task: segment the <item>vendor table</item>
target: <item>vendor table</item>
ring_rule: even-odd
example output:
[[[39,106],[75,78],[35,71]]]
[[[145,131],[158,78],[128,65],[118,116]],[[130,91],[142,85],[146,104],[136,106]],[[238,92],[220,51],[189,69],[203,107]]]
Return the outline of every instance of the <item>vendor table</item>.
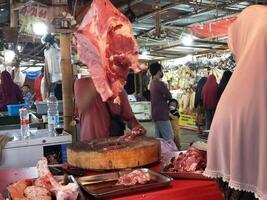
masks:
[[[62,162],[65,162],[66,152],[66,144],[72,143],[72,136],[65,132],[59,135],[49,133],[48,129],[34,130],[30,129],[31,136],[25,139],[21,138],[20,129],[16,129],[12,130],[0,131],[0,135],[6,135],[12,137],[12,140],[8,142],[5,146],[3,150],[3,158],[1,163],[0,168],[29,167],[36,166],[37,161],[42,157],[50,154],[54,154],[57,152],[50,150],[53,148],[59,149],[57,155],[61,155],[62,159],[61,158]]]
[[[170,187],[164,188],[160,190],[152,191],[126,196],[118,198],[112,198],[115,200],[159,200],[157,199],[164,200],[172,200],[176,199],[181,200],[223,200],[223,197],[216,184],[214,181],[200,180],[173,180]],[[6,190],[6,186],[11,183],[21,179],[32,178],[37,178],[37,171],[35,167],[30,168],[10,169],[4,169],[0,170],[0,193],[4,194]]]

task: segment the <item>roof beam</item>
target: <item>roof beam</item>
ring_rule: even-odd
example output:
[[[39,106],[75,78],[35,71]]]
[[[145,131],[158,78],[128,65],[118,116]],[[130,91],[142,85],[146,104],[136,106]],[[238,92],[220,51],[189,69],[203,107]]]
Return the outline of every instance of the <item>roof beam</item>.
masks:
[[[137,22],[140,22],[147,19],[152,17],[153,16],[157,14],[160,14],[166,11],[167,10],[172,8],[178,4],[175,3],[172,3],[168,4],[162,7],[158,10],[153,11],[145,14],[141,16],[137,17]]]
[[[191,17],[195,15],[197,15],[195,14],[197,13],[187,13],[182,15],[181,15],[175,19],[174,20],[170,20],[162,22],[161,21],[161,25],[169,25],[183,18]],[[197,14],[200,14],[203,13],[216,9],[216,7],[212,7],[204,9],[203,9],[199,12]],[[239,2],[233,2],[231,3],[225,4],[222,6],[217,6],[217,9],[224,8],[222,7],[233,5]],[[156,28],[152,28],[147,31],[140,33],[142,34],[137,35],[137,37],[143,36],[144,35],[154,30]],[[198,23],[200,23],[199,21]]]
[[[168,20],[161,23],[163,24],[168,24],[166,25],[174,23],[182,18],[185,18],[190,17],[196,14],[200,14],[203,13],[216,9],[223,9],[228,6],[229,6],[233,5],[239,2],[236,1],[231,3],[220,5],[216,5],[211,7],[211,6],[200,11],[201,12],[193,13],[194,14],[190,13],[185,15],[182,15],[173,20]]]
[[[130,7],[135,5],[143,1],[144,0],[132,0],[129,5],[127,4],[125,4],[119,7],[119,10],[123,11],[127,10],[129,6],[130,6]]]
[[[151,51],[149,55],[158,56],[162,57],[175,56],[183,56],[188,54],[189,52],[182,53],[180,52],[174,53],[176,52],[171,53],[173,52],[168,52],[164,51],[160,52]]]
[[[229,45],[225,42],[212,41],[206,40],[202,40],[196,39],[198,40],[194,40],[194,42],[203,43],[207,44],[222,45],[227,45],[225,46]]]
[[[185,47],[197,49],[211,49],[224,50],[228,48],[227,46],[227,48],[215,47],[205,46],[201,45],[203,46],[193,45],[184,45],[180,43],[178,43],[176,44],[163,46],[159,48],[152,48],[152,50],[157,51],[159,51],[172,48],[177,47]]]

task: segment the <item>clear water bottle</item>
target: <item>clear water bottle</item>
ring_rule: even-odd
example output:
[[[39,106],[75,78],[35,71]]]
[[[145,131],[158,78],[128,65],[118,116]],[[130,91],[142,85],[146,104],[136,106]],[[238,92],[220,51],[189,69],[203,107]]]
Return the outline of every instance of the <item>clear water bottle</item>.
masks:
[[[30,136],[29,118],[29,112],[27,108],[22,108],[20,109],[19,110],[20,117],[21,131],[21,136],[22,138],[26,138]]]
[[[49,133],[55,133],[55,129],[59,123],[59,118],[58,103],[57,99],[52,92],[50,95],[47,100],[47,105],[48,109],[47,113],[48,119],[48,127]]]

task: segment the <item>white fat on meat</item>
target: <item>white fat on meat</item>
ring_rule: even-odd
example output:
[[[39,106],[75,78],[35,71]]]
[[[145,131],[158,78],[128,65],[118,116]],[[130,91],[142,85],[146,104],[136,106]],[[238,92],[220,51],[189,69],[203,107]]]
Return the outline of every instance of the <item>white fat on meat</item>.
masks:
[[[25,195],[27,199],[32,200],[51,200],[51,194],[46,188],[35,186],[28,186],[24,191],[24,195]]]
[[[51,192],[56,195],[56,199],[59,200],[76,200],[78,196],[78,190],[79,186],[75,183],[70,183],[66,185],[61,185],[53,176],[49,170],[47,160],[46,158],[42,158],[37,164],[37,169],[39,174],[39,178],[36,180],[35,185],[41,186],[44,187]]]

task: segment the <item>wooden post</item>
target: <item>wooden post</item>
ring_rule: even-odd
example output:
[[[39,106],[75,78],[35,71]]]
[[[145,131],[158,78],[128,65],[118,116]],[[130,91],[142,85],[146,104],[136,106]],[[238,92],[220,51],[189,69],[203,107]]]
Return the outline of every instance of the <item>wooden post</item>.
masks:
[[[135,94],[138,94],[138,87],[137,84],[138,86],[137,79],[137,74],[134,74],[133,72],[134,80],[134,88]]]
[[[17,26],[18,28],[18,19],[19,21],[18,16],[18,10],[16,9],[17,3],[16,4],[15,0],[11,0],[9,1],[10,3],[10,27],[16,28]]]
[[[61,60],[62,80],[62,86],[63,104],[63,108],[64,126],[64,130],[71,134],[75,137],[73,134],[74,134],[74,128],[71,124],[73,117],[74,104],[73,101],[73,68],[71,62],[71,33],[66,32],[68,33],[60,33]]]
[[[139,92],[142,96],[143,94],[143,73],[138,74],[139,76]]]

